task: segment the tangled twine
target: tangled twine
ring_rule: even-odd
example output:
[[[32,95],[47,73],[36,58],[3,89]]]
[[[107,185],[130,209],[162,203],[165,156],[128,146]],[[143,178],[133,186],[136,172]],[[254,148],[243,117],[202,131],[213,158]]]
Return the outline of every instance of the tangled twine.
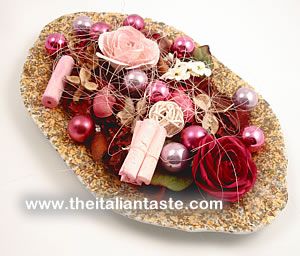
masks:
[[[182,109],[175,102],[167,101],[159,101],[152,106],[149,112],[149,118],[158,121],[160,125],[164,127],[166,129],[167,133],[167,137],[172,137],[177,134],[183,129],[185,124],[184,121],[184,115]]]

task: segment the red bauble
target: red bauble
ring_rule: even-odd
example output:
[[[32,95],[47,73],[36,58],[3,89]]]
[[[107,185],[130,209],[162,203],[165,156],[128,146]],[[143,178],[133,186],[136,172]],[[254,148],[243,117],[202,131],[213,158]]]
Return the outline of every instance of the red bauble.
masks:
[[[99,22],[95,23],[91,26],[90,33],[91,38],[95,40],[98,40],[100,34],[110,31],[111,28],[110,25],[104,22]]]
[[[81,143],[85,142],[94,132],[95,130],[95,126],[94,122],[90,116],[84,115],[80,115],[73,117],[69,122],[68,127],[67,129],[70,136],[74,141]]]
[[[67,41],[64,35],[59,33],[52,33],[54,34],[50,34],[46,39],[45,44],[45,48],[48,54],[51,55],[55,54],[60,50],[65,49],[63,48],[67,47]]]
[[[183,130],[181,134],[181,142],[184,146],[190,150],[192,150],[199,147],[203,138],[207,136],[208,134],[206,130],[205,129],[198,125],[191,125]]]
[[[177,54],[177,55],[179,58],[184,57],[188,57],[191,55],[195,48],[195,44],[193,40],[190,38],[186,36],[182,36],[177,38],[176,38],[172,46],[172,51]]]
[[[138,30],[143,30],[145,28],[145,24],[144,19],[140,16],[136,14],[134,14],[127,16],[128,17],[124,20],[123,25],[126,26],[131,26]]]

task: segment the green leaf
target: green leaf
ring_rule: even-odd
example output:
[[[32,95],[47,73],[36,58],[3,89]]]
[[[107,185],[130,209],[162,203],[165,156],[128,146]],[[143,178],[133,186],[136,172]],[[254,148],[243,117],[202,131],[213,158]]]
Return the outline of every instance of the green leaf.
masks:
[[[194,59],[198,61],[202,61],[206,63],[212,70],[213,66],[213,63],[211,53],[208,45],[204,45],[204,46],[199,47],[194,50],[193,55]]]
[[[151,181],[151,185],[158,186],[162,186],[174,191],[178,192],[183,190],[190,186],[193,182],[193,179],[190,177],[183,177],[177,176],[163,172],[159,171],[156,171],[153,176]]]

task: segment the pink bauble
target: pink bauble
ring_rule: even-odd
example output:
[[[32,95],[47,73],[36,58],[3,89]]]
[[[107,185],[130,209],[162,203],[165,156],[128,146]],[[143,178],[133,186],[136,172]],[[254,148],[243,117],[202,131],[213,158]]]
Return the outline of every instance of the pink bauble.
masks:
[[[77,142],[82,143],[88,139],[94,132],[95,130],[95,126],[94,122],[90,116],[86,115],[79,115],[74,117],[69,121],[67,130],[70,136],[73,140]]]
[[[194,106],[192,101],[188,95],[183,92],[185,91],[181,90],[175,90],[171,95],[171,96],[170,100],[178,104],[181,108],[184,114],[184,118],[185,122],[192,122],[194,118]]]
[[[55,54],[56,53],[60,50],[66,47],[67,47],[67,41],[64,35],[59,33],[52,33],[54,34],[50,34],[46,39],[45,44],[45,48],[48,54],[51,55]]]
[[[208,135],[207,131],[205,129],[198,125],[193,125],[183,129],[183,131],[181,133],[181,142],[184,146],[190,150],[192,150],[199,147],[204,137]]]
[[[98,40],[100,34],[110,31],[111,28],[110,25],[104,22],[99,22],[95,23],[91,26],[90,33],[91,38],[95,40]]]
[[[147,74],[143,71],[138,69],[134,69],[129,71],[128,72],[124,77],[123,83],[126,91],[124,92],[130,95],[132,97],[139,97],[143,95],[148,84],[148,79]]]
[[[259,127],[253,126],[249,126],[244,129],[242,134],[242,138],[245,144],[249,147],[250,151],[255,152],[257,151],[264,145],[265,141],[265,137],[263,132]]]
[[[147,89],[147,93],[149,97],[149,99],[151,103],[155,103],[159,101],[163,101],[168,100],[168,99],[170,96],[169,88],[167,84],[164,82],[159,80],[155,80],[148,85]]]
[[[187,148],[183,145],[180,143],[174,142],[172,142],[164,146],[161,152],[160,159],[161,165],[168,171],[174,173],[182,172],[183,171],[188,167],[189,161],[189,152]]]
[[[131,26],[138,30],[143,30],[145,28],[145,24],[144,19],[140,16],[136,14],[132,14],[132,15],[127,16],[123,23],[123,26]]]
[[[177,53],[178,58],[179,57],[190,56],[192,52],[193,52],[195,48],[195,44],[193,40],[190,38],[186,36],[182,36],[177,38],[176,38],[171,48],[173,52]]]
[[[78,16],[73,22],[73,29],[76,35],[83,36],[88,35],[91,27],[93,23],[91,19],[87,16]]]
[[[245,110],[250,110],[254,108],[258,103],[258,96],[256,92],[252,89],[245,87],[240,87],[235,93],[233,97],[233,99],[235,106]]]
[[[110,90],[108,87],[104,87],[98,92],[93,101],[93,109],[95,116],[100,117],[98,118],[103,118],[111,116],[113,113],[113,105],[114,105],[116,101],[115,97],[111,94]]]

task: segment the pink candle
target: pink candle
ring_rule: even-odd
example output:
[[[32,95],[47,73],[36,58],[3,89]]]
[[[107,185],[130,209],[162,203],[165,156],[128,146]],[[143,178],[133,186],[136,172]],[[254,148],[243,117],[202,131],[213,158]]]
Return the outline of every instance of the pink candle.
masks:
[[[52,108],[56,107],[58,105],[64,89],[65,83],[65,76],[67,76],[71,74],[74,64],[74,59],[70,56],[65,55],[60,58],[53,72],[49,81],[46,89],[42,97],[42,103],[45,107]]]
[[[138,183],[143,183],[143,182],[147,185],[149,185],[153,176],[156,167],[163,147],[167,134],[167,133],[164,127],[160,126],[157,130],[148,150],[143,162],[139,170],[137,178]]]
[[[135,181],[137,177],[138,172],[147,152],[148,149],[152,141],[159,126],[159,124],[154,120],[146,119],[135,129],[132,142],[130,146],[130,149],[126,158],[120,170],[119,175],[126,176],[126,180],[131,180]],[[125,177],[122,178],[125,179]]]

